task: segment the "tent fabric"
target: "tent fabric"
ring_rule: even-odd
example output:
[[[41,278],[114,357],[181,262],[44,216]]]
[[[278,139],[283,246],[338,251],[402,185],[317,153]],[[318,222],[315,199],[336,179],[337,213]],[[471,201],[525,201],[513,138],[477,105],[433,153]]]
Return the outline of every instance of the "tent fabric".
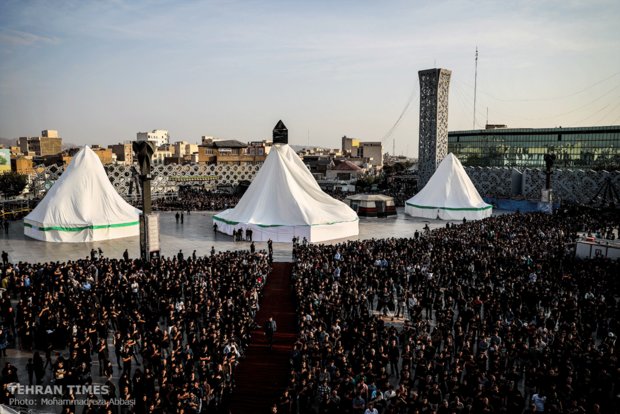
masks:
[[[450,153],[444,158],[435,172],[423,189],[410,199],[406,201],[405,213],[411,216],[447,220],[476,220],[492,216],[492,206],[484,202],[457,157]]]
[[[359,235],[359,220],[356,213],[344,203],[333,198],[322,191],[314,178],[297,154],[288,144],[274,144],[266,160],[242,198],[236,206],[215,215],[213,219],[219,230],[231,236],[234,230],[251,228],[253,241],[291,242],[293,236],[306,237],[310,243]]]
[[[24,218],[24,234],[35,239],[52,242],[85,242],[105,240],[139,235],[139,210],[127,203],[116,191],[111,183],[99,158],[87,145],[75,155],[65,171],[34,210]]]
[[[396,216],[397,214],[393,197],[380,194],[356,194],[354,195],[350,195],[346,197],[345,202],[348,205],[355,211],[356,211],[359,217],[379,217]]]

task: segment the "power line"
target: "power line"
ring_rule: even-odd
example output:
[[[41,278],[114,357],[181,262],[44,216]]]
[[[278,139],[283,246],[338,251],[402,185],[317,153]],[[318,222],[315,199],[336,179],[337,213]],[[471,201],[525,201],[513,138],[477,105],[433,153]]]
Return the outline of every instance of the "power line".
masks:
[[[564,95],[555,97],[541,98],[532,98],[510,99],[499,98],[485,91],[481,91],[481,93],[495,100],[502,102],[524,102],[547,101],[551,101],[564,99],[575,96],[584,92],[619,75],[620,75],[620,72],[617,72],[609,76],[585,87],[577,91]],[[473,87],[465,82],[461,82],[470,88]]]
[[[396,121],[391,128],[390,128],[381,141],[384,142],[391,137],[391,136],[400,123],[410,106],[412,102],[416,96],[417,86],[414,86],[414,87],[410,96],[404,108]]]
[[[509,118],[517,118],[522,120],[531,121],[536,121],[552,119],[562,116],[568,115],[586,108],[607,96],[619,88],[620,88],[620,83],[612,88],[607,90],[601,95],[595,98],[589,102],[584,105],[571,109],[565,112],[560,113],[541,117],[525,117],[517,115],[513,113],[508,114],[502,111],[497,109],[496,107],[492,107],[494,111]],[[462,81],[457,81],[454,85],[466,86],[471,89],[471,86]]]

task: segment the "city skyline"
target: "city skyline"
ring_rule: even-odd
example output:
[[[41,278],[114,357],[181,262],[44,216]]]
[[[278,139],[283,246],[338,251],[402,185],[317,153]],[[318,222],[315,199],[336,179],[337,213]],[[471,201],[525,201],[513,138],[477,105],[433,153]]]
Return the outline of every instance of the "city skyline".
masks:
[[[438,66],[451,70],[449,130],[473,129],[474,51],[479,48],[476,129],[484,126],[488,107],[489,123],[506,124],[510,127],[539,127],[607,125],[620,124],[620,55],[620,36],[615,22],[620,14],[620,4],[611,1],[529,2],[510,3],[455,1],[433,3],[394,1],[385,3],[344,1],[295,4],[281,1],[147,2],[71,2],[7,1],[0,4],[0,137],[8,138],[37,135],[44,129],[57,129],[65,141],[81,145],[98,143],[106,145],[135,138],[137,132],[161,128],[170,131],[171,140],[199,141],[201,135],[243,140],[270,139],[272,126],[281,118],[290,129],[290,144],[338,147],[343,134],[367,141],[383,141],[385,151],[391,152],[394,139],[397,154],[417,156],[419,96],[417,71]],[[388,134],[403,113],[401,123]]]

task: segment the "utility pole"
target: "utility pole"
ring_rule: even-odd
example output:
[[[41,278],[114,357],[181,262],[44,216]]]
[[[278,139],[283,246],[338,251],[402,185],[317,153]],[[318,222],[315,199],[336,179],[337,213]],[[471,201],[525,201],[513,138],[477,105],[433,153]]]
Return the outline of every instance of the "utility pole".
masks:
[[[393,137],[393,149],[392,156],[393,156],[397,155],[395,153],[395,140]]]
[[[478,49],[476,45],[475,58],[475,72],[474,93],[473,114],[473,128],[471,129],[476,129],[476,110],[477,80],[477,74],[478,54]]]

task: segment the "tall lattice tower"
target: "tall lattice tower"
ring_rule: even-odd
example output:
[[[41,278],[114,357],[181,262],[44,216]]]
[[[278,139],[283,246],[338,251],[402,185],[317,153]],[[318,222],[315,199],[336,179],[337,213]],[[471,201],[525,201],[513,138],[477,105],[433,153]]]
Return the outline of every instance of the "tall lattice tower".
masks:
[[[418,190],[421,190],[433,174],[439,164],[447,154],[448,144],[448,100],[451,71],[446,69],[437,69],[419,70],[420,92],[419,146]]]

